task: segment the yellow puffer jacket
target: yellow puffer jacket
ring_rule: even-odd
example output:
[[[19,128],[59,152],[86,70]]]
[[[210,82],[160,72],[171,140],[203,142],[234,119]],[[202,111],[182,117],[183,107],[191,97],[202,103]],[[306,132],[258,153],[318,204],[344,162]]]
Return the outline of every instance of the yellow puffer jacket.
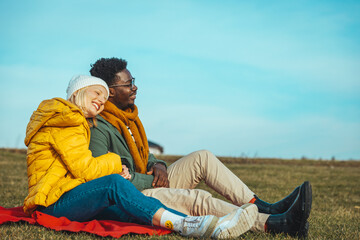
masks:
[[[25,143],[28,147],[27,154],[27,164],[29,193],[24,202],[24,212],[31,214],[38,204],[47,207],[55,202],[66,192],[85,182],[107,175],[122,172],[122,166],[120,157],[114,153],[110,153],[94,158],[89,148],[90,136],[90,130],[87,122],[82,112],[78,107],[66,100],[59,98],[55,98],[42,102],[32,116],[26,130],[26,134]]]

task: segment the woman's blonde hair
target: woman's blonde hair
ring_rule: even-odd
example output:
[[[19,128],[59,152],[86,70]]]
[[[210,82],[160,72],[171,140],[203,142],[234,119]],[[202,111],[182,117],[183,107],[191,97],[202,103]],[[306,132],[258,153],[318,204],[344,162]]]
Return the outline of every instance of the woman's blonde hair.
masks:
[[[86,97],[87,99],[86,93],[85,95],[86,89],[90,86],[87,86],[76,91],[72,94],[68,100],[69,101],[74,104],[81,109],[81,110],[85,115],[86,107]],[[97,125],[96,118],[94,117],[92,118],[87,118],[88,123],[90,127],[94,126],[96,127]]]

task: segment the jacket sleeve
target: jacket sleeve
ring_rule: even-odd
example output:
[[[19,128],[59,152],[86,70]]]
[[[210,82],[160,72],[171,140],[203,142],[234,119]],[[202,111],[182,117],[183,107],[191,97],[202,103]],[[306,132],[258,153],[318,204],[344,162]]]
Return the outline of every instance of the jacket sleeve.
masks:
[[[53,146],[56,151],[60,155],[63,162],[74,177],[78,178],[82,178],[88,181],[111,174],[122,172],[122,165],[120,157],[114,153],[110,153],[97,157],[93,157],[91,152],[88,147],[88,142],[82,126],[78,126],[76,127],[68,127],[63,129],[59,129],[56,133],[52,135],[54,141]]]
[[[151,188],[153,188],[152,185],[153,179],[154,181],[154,177],[153,175],[149,175],[136,172],[130,169],[129,170],[129,171],[131,175],[132,176],[130,180],[135,187],[140,191]],[[126,159],[123,160],[126,161]]]
[[[157,159],[154,155],[150,153],[148,159],[148,163],[147,168],[148,172],[151,168],[153,166],[157,163],[161,163],[162,164],[167,168],[166,162],[162,160]]]
[[[92,152],[94,157],[100,156],[110,151],[113,151],[112,146],[116,142],[110,142],[111,138],[107,128],[93,127],[91,129],[91,138],[89,147]],[[142,174],[135,172],[129,164],[129,172],[132,177],[130,180],[136,188],[140,191],[147,189],[152,188],[152,184],[154,177],[153,175]],[[120,154],[123,164],[127,165],[126,163],[134,163],[130,153],[125,151],[125,147],[121,148],[117,146],[117,150],[121,149],[121,151],[115,153]],[[117,144],[121,144],[121,141],[116,141]],[[99,126],[102,123],[98,123]]]
[[[89,148],[91,151],[93,156],[96,157],[103,155],[111,151],[110,146],[110,138],[106,136],[106,134],[97,127],[92,127],[90,128],[91,134]]]

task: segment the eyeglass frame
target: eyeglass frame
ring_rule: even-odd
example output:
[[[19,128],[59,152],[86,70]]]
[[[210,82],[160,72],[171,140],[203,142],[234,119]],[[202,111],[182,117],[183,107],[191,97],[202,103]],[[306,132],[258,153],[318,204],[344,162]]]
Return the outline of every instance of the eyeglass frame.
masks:
[[[127,84],[117,84],[108,86],[109,88],[112,87],[119,87],[123,86],[126,87],[130,87],[130,89],[133,89],[135,85],[135,78],[132,78],[126,81],[126,82],[131,80],[131,83]]]

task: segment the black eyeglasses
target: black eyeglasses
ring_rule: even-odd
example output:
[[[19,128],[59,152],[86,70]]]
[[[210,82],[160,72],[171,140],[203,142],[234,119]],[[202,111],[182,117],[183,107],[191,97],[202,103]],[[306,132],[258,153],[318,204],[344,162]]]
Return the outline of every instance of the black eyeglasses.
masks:
[[[135,85],[135,78],[131,78],[131,79],[126,81],[126,82],[131,81],[131,83],[127,84],[120,84],[110,85],[109,88],[112,87],[122,87],[120,86],[125,87],[130,87],[128,88],[133,89]]]

